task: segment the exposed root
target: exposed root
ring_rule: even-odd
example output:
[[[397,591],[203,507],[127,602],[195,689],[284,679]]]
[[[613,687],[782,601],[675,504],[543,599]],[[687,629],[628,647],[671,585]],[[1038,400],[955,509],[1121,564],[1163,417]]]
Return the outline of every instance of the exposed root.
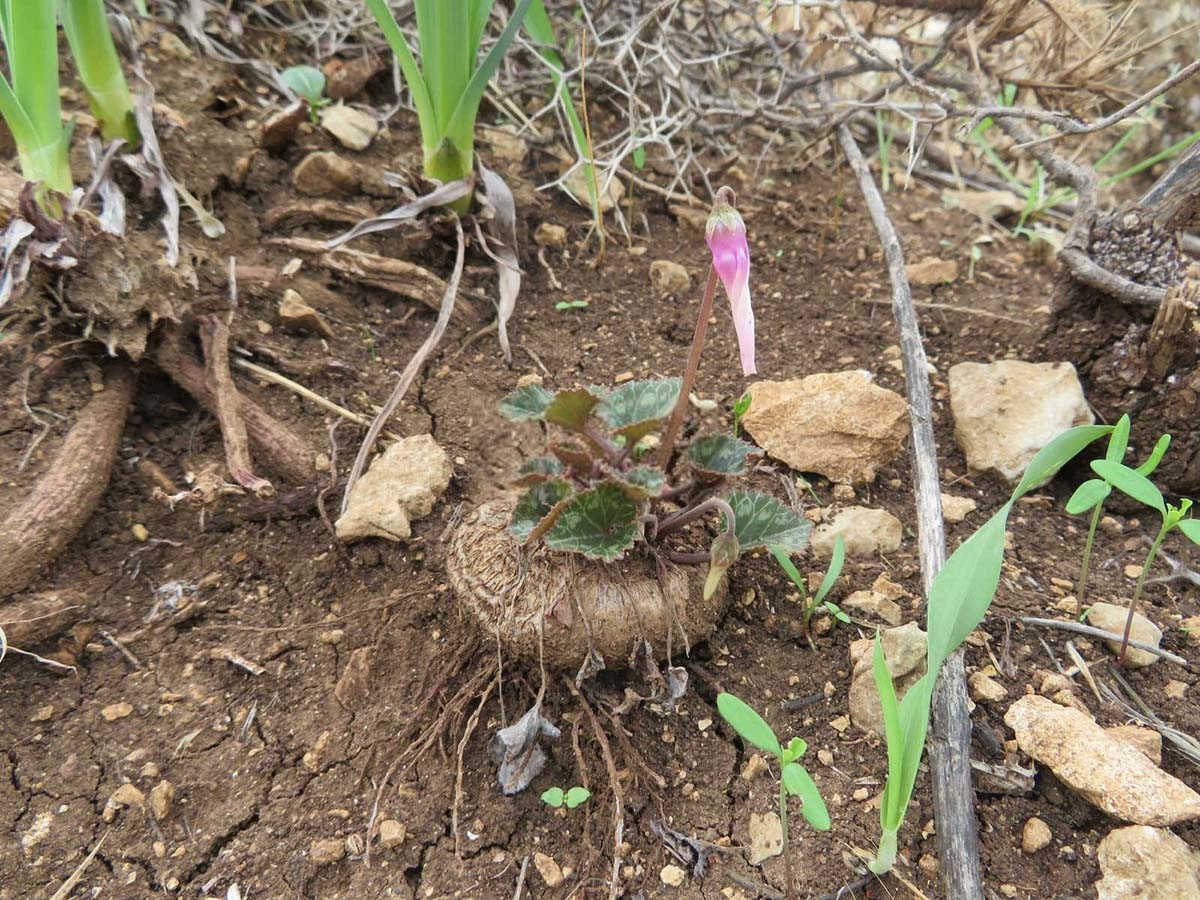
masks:
[[[44,642],[70,628],[85,615],[86,596],[80,592],[70,591],[50,591],[5,604],[0,610],[0,628],[12,644],[23,647],[32,647]]]
[[[234,389],[234,393],[249,441],[266,466],[281,475],[285,480],[298,484],[308,484],[315,480],[315,453],[288,427],[274,418],[255,402]],[[184,346],[183,338],[178,329],[171,327],[164,330],[163,337],[155,353],[154,360],[166,374],[210,412],[219,417],[217,393],[207,376],[204,368]]]
[[[41,569],[61,552],[92,515],[108,484],[136,381],[136,372],[126,361],[116,359],[105,366],[105,389],[94,397],[81,412],[51,464],[24,502],[17,505],[0,523],[0,598],[19,591],[31,583]]]

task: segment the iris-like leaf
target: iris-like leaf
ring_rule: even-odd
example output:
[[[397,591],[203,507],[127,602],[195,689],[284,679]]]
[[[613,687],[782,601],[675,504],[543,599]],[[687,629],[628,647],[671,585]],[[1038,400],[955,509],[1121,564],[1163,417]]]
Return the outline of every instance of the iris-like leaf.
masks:
[[[737,476],[746,474],[748,470],[747,461],[749,457],[760,453],[753,445],[729,435],[717,434],[698,438],[689,445],[687,452],[688,459],[695,467],[705,473],[726,476]]]
[[[782,767],[781,776],[784,785],[790,795],[800,797],[803,803],[801,813],[807,822],[817,831],[828,831],[831,827],[831,821],[828,811],[815,783],[807,771],[800,765],[791,761]]]
[[[518,470],[518,477],[513,483],[520,486],[527,486],[548,480],[563,474],[564,468],[560,460],[552,456],[541,456],[524,461]]]
[[[599,401],[597,397],[587,390],[563,390],[558,392],[542,415],[546,421],[572,431],[577,431],[582,429],[593,409]]]
[[[517,422],[543,419],[547,409],[556,396],[540,385],[532,384],[517,389],[505,397],[500,404],[500,413],[507,419]]]
[[[550,526],[561,512],[561,503],[573,492],[570,484],[561,478],[534,484],[521,498],[514,509],[509,531],[521,541],[526,542],[535,539]]]
[[[589,558],[611,562],[632,546],[637,530],[637,507],[616,484],[606,482],[591,490],[577,494],[564,504],[553,526],[545,535],[545,544],[552,549],[580,553]]]
[[[765,547],[777,547],[787,552],[796,552],[806,547],[813,524],[770,496],[752,491],[737,491],[729,495],[726,499],[733,511],[735,520],[735,533],[742,552]]]
[[[720,714],[742,739],[755,746],[778,757],[782,756],[782,748],[773,730],[754,709],[733,694],[724,692],[717,695],[717,707]]]
[[[614,388],[596,408],[597,415],[618,434],[623,436],[630,443],[635,443],[644,436],[657,428],[662,420],[670,414],[676,403],[681,387],[681,378],[664,378],[633,381]]]

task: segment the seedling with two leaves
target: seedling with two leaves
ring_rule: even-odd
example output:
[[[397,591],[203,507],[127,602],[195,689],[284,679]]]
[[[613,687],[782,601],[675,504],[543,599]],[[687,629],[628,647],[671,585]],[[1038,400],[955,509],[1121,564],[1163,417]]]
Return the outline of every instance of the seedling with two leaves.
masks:
[[[801,813],[810,826],[819,831],[828,831],[831,826],[830,816],[817,786],[811,776],[799,761],[806,751],[807,745],[800,737],[792,737],[786,747],[782,745],[772,728],[753,708],[731,693],[723,692],[716,697],[718,712],[744,741],[772,755],[780,765],[779,786],[779,814],[782,830],[782,852],[785,864],[788,896],[793,894],[789,849],[788,796],[798,797],[802,803]]]
[[[589,791],[581,786],[575,786],[565,790],[560,787],[556,786],[548,789],[541,794],[540,799],[548,806],[556,809],[564,807],[568,809],[574,809],[588,800],[591,795]]]
[[[810,597],[808,593],[806,581],[792,562],[789,555],[779,547],[772,547],[771,552],[779,565],[799,591],[803,605],[802,620],[804,634],[812,647],[810,628],[811,617],[819,609],[830,615],[837,621],[847,624],[851,622],[850,617],[835,604],[824,599],[839,579],[844,564],[845,554],[845,543],[840,535],[835,538],[830,564],[817,591]]]
[[[315,124],[318,120],[319,111],[331,102],[324,94],[326,83],[326,77],[322,71],[310,65],[292,66],[280,73],[280,80],[292,91],[306,103],[311,121]]]

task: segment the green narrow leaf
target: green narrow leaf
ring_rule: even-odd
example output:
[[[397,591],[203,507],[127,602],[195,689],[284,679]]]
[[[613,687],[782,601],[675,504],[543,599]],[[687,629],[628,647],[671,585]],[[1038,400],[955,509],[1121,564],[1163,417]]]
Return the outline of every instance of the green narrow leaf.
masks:
[[[1037,453],[1026,468],[1024,475],[1011,496],[1014,501],[1046,481],[1090,443],[1109,434],[1113,427],[1090,425],[1071,428],[1059,435]]]
[[[596,408],[596,414],[611,428],[632,444],[656,428],[672,411],[677,401],[682,381],[678,378],[634,380],[614,388]]]
[[[556,396],[539,384],[531,384],[517,389],[505,397],[500,403],[499,410],[502,416],[513,421],[541,420]]]
[[[803,577],[791,560],[788,552],[778,546],[771,546],[769,549],[776,561],[796,587],[800,590],[802,596],[807,596],[807,586]]]
[[[1089,479],[1078,487],[1066,504],[1066,513],[1076,515],[1093,509],[1107,498],[1111,492],[1111,486],[1105,481],[1101,479]]]
[[[687,456],[692,465],[705,474],[721,476],[738,476],[747,474],[749,457],[761,453],[755,446],[729,435],[718,434],[699,437],[688,446]]]
[[[1200,545],[1200,520],[1189,518],[1180,521],[1177,526],[1182,533],[1190,540],[1194,543]]]
[[[580,786],[576,786],[571,788],[567,791],[565,800],[567,808],[572,809],[577,807],[588,800],[590,796],[590,792],[586,789]]]
[[[568,430],[578,431],[583,428],[593,409],[599,401],[592,393],[583,389],[575,390],[559,390],[542,415],[545,420]]]
[[[807,771],[797,763],[791,762],[782,767],[781,778],[789,794],[801,798],[803,804],[801,813],[811,826],[818,831],[828,831],[831,827],[831,820],[827,809],[817,786]]]
[[[1172,438],[1168,433],[1160,436],[1146,461],[1135,469],[1140,475],[1149,476],[1155,470],[1163,457],[1171,442]]]
[[[417,113],[423,148],[427,156],[434,151],[441,141],[441,137],[428,85],[398,25],[385,0],[364,0],[396,57],[409,90]]]
[[[545,535],[545,544],[552,549],[579,553],[589,558],[612,562],[633,544],[637,531],[637,508],[618,485],[606,482],[589,491],[579,493],[566,501],[553,526]]]
[[[895,804],[900,793],[900,780],[902,775],[904,752],[904,737],[900,727],[899,707],[891,675],[887,668],[880,636],[877,630],[873,658],[873,677],[880,698],[884,722],[888,764],[888,774],[881,806],[881,825],[886,830],[903,819],[903,811],[895,810]]]
[[[140,138],[134,117],[132,99],[110,31],[102,0],[62,0],[59,5],[60,18],[93,114],[101,124],[101,135],[106,140],[121,139],[134,146]]]
[[[513,512],[508,531],[524,543],[537,538],[554,520],[550,518],[552,514],[556,518],[561,512],[560,504],[573,492],[569,483],[561,479],[554,479],[535,484],[520,498]]]
[[[724,692],[717,695],[717,710],[730,726],[747,742],[778,757],[782,757],[782,749],[776,736],[771,728],[754,709],[733,694]]]
[[[725,499],[733,510],[735,534],[742,550],[746,551],[767,547],[778,547],[786,551],[795,552],[806,547],[812,528],[812,523],[772,497],[754,491],[735,491]]]
[[[840,534],[835,539],[829,567],[814,597],[814,604],[820,604],[839,579],[844,564],[845,554],[845,542]]]
[[[1130,431],[1130,419],[1128,414],[1123,414],[1114,427],[1106,449],[1105,458],[1110,461],[1120,463],[1124,458],[1127,449]]]
[[[558,808],[564,805],[564,792],[562,788],[556,786],[548,789],[541,794],[541,799],[544,803],[553,808]]]
[[[1090,467],[1106,481],[1120,491],[1165,515],[1166,511],[1165,502],[1160,491],[1147,477],[1124,465],[1106,460],[1093,460]]]

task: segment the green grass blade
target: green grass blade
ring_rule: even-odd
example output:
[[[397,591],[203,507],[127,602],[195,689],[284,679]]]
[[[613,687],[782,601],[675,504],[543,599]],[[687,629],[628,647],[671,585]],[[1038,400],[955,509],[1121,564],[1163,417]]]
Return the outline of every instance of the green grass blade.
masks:
[[[717,707],[719,712],[728,723],[745,741],[777,757],[782,757],[782,749],[776,736],[771,728],[754,709],[733,694],[723,692],[717,696]]]
[[[7,80],[0,76],[0,114],[4,119],[9,128],[18,147],[25,146],[35,146],[38,141],[38,135],[33,123],[29,118],[12,89]]]
[[[61,134],[62,130],[59,90],[56,0],[21,0],[19,6],[20,16],[13,16],[10,8],[6,47],[8,54],[12,88],[24,110],[40,136],[43,144],[49,143],[49,136]]]
[[[896,802],[899,796],[904,754],[899,714],[899,705],[890,673],[887,669],[880,636],[877,631],[873,659],[873,676],[880,698],[884,721],[888,766],[888,774],[880,809],[882,829],[896,828],[903,817],[903,810],[896,809]]]
[[[1200,139],[1200,130],[1197,130],[1183,139],[1160,152],[1149,157],[1129,168],[1104,180],[1102,186],[1107,187],[1119,182],[1183,151]]]
[[[60,7],[62,24],[92,111],[100,123],[102,136],[107,140],[122,139],[132,145],[137,145],[139,136],[133,112],[133,102],[109,28],[102,0],[63,0]]]
[[[429,89],[403,34],[385,0],[365,0],[366,4],[384,35],[386,40],[396,57],[413,100],[421,132],[423,147],[427,157],[440,143],[441,135],[437,125]]]
[[[519,0],[501,34],[472,76],[465,88],[447,124],[446,134],[455,144],[469,170],[473,154],[473,139],[476,115],[480,101],[490,79],[495,72],[522,24],[532,0]],[[433,2],[444,2],[444,0],[433,0]]]
[[[836,583],[841,573],[844,564],[845,554],[845,542],[840,535],[835,538],[830,564],[824,577],[813,599],[813,604],[820,604]]]
[[[1033,457],[1014,492],[1011,499],[1015,501],[1050,478],[1064,465],[1072,459],[1087,445],[1100,438],[1109,435],[1113,427],[1091,425],[1071,428],[1056,437]]]
[[[450,118],[469,81],[474,64],[477,47],[468,47],[474,7],[478,5],[476,0],[414,0],[422,65],[439,131],[448,134]]]

